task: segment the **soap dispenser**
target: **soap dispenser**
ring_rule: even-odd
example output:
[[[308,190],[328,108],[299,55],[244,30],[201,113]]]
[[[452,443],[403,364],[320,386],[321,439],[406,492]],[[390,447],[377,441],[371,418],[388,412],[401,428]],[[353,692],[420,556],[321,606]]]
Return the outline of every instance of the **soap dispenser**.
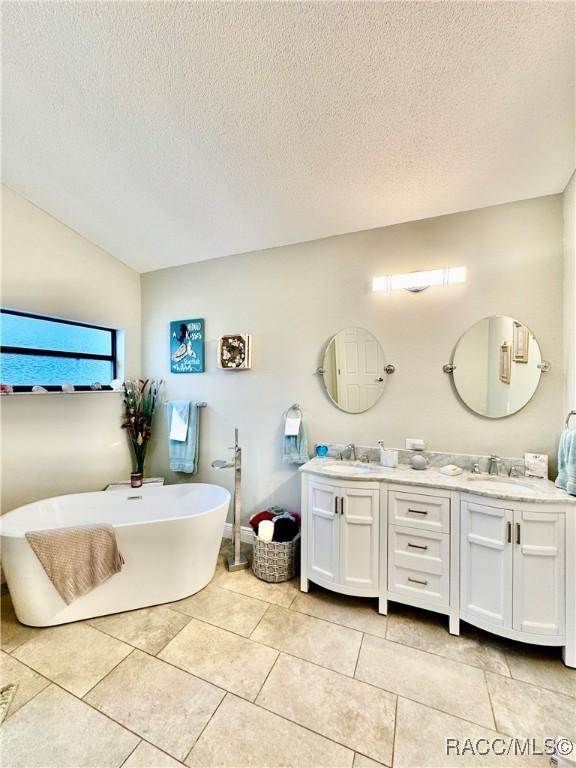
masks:
[[[390,449],[386,449],[384,445],[384,441],[380,440],[379,439],[378,443],[380,450],[380,462],[381,466],[389,468],[393,468],[397,467],[398,463],[398,451]]]

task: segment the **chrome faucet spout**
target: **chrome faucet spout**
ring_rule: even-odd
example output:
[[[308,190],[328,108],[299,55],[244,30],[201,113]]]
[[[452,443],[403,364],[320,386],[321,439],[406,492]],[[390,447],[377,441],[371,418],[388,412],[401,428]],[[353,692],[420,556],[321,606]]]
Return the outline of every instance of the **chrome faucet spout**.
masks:
[[[221,469],[230,468],[234,467],[234,463],[225,461],[223,460],[215,460],[211,463],[211,467],[217,469]]]
[[[489,458],[489,462],[488,471],[489,475],[499,475],[499,467],[501,463],[501,459],[496,455],[492,454]]]
[[[355,444],[349,443],[340,453],[340,459],[343,460],[345,456],[346,458],[351,459],[357,461],[356,448]]]

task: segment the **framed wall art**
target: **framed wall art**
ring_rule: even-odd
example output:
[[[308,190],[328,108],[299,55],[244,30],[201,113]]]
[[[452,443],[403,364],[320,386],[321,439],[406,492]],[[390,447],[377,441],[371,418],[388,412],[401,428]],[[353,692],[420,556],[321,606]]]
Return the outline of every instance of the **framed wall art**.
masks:
[[[218,347],[218,366],[223,369],[228,370],[245,370],[251,368],[251,336],[248,334],[232,334],[220,336]]]
[[[500,345],[499,380],[503,383],[510,384],[511,378],[511,349],[509,343],[505,341]]]
[[[513,361],[517,363],[528,363],[529,343],[529,331],[527,327],[518,322],[514,321],[513,326]]]
[[[171,373],[197,373],[204,372],[204,319],[199,319],[174,321],[170,322],[170,367]]]

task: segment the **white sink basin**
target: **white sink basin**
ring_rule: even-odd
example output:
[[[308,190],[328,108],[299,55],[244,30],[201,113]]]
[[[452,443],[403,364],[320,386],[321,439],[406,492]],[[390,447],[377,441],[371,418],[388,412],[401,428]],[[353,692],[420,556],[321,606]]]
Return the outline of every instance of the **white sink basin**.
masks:
[[[533,493],[539,490],[537,486],[529,483],[512,479],[508,479],[495,477],[479,477],[473,476],[466,479],[480,490],[486,490],[508,492],[526,492]]]
[[[338,473],[336,474],[363,475],[372,473],[372,468],[368,465],[348,464],[341,462],[329,463],[323,467],[323,471]]]

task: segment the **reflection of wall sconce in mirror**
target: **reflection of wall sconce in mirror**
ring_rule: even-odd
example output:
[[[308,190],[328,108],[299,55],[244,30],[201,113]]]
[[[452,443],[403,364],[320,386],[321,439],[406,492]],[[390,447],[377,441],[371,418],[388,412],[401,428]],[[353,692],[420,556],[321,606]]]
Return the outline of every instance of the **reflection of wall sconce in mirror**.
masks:
[[[510,346],[505,340],[500,347],[500,355],[499,380],[503,383],[510,384],[511,378],[511,351]]]
[[[447,285],[466,282],[466,267],[449,267],[447,268],[401,274],[389,275],[378,277],[374,277],[372,283],[372,288],[373,292],[403,289],[413,292],[420,292],[431,286]]]
[[[529,332],[528,328],[520,323],[515,321],[513,325],[513,362],[526,364],[528,363],[529,347]]]

